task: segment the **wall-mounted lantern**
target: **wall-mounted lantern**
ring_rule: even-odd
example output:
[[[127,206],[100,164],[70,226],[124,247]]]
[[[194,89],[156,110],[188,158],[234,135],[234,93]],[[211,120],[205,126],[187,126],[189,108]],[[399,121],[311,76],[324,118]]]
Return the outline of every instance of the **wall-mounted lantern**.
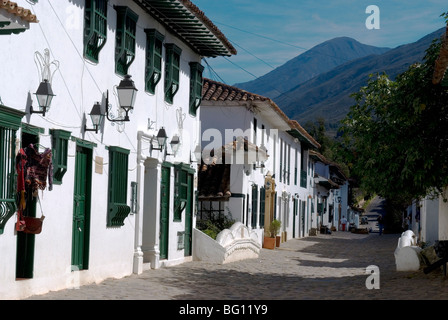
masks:
[[[158,143],[158,147],[156,147],[154,146],[152,140],[151,143],[151,151],[154,150],[162,151],[166,143],[166,141],[168,137],[164,128],[163,126],[161,129],[160,128],[156,137],[157,143]]]
[[[170,143],[170,144],[173,154],[168,154],[167,152],[167,155],[176,155],[179,149],[180,145],[180,139],[178,135],[174,135]]]
[[[109,93],[107,90],[106,101],[106,118],[111,122],[117,122],[130,121],[128,114],[134,107],[136,96],[138,90],[135,86],[132,80],[130,75],[126,75],[122,81],[121,79],[119,86],[116,86],[119,105],[119,107],[125,111],[125,117],[123,118],[112,119],[109,115]]]
[[[32,104],[30,107],[30,114],[36,113],[38,114],[42,114],[44,117],[49,108],[50,108],[53,97],[55,96],[52,90],[50,82],[46,79],[44,79],[40,84],[35,94],[36,96],[39,108],[39,111],[37,111],[33,110]]]
[[[99,127],[102,125],[104,119],[104,115],[101,111],[101,104],[98,102],[96,102],[91,111],[89,115],[90,115],[92,123],[94,128],[92,129],[88,129],[86,124],[84,127],[84,131],[95,131],[95,133],[99,133],[98,132]]]

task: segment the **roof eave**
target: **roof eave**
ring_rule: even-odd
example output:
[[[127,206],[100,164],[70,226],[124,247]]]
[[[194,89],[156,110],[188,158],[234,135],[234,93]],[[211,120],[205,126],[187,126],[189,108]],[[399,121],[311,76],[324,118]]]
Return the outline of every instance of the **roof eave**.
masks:
[[[204,57],[230,56],[238,54],[236,50],[221,31],[210,21],[200,9],[189,0],[134,0],[139,6],[163,25],[171,32],[175,34],[197,53]]]

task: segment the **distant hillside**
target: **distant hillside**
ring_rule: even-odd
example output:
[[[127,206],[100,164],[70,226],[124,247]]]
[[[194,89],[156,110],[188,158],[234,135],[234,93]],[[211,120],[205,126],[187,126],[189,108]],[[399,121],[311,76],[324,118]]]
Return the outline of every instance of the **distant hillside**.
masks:
[[[433,40],[443,35],[446,28],[442,28],[411,44],[403,45],[379,55],[371,55],[354,60],[338,66],[307,81],[300,84],[279,96],[273,99],[287,115],[303,124],[309,121],[313,122],[320,117],[324,118],[330,127],[336,127],[339,121],[344,118],[354,101],[350,96],[353,92],[358,92],[361,87],[366,85],[370,74],[385,73],[392,79],[404,71],[412,64],[421,61],[427,49]]]
[[[253,93],[259,94],[273,99],[312,78],[355,59],[374,54],[381,54],[387,52],[390,48],[381,48],[363,44],[349,37],[339,37],[324,42],[297,56],[278,68],[255,80],[248,82],[235,84],[235,86]]]

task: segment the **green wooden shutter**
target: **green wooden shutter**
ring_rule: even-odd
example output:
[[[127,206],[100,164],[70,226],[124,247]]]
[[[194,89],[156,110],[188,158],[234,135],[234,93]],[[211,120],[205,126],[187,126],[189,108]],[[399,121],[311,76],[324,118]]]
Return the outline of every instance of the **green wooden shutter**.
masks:
[[[180,58],[182,50],[174,44],[170,43],[165,45],[166,50],[165,69],[165,100],[169,103],[173,103],[174,96],[178,92],[179,88],[180,72]]]
[[[139,16],[127,7],[123,6],[113,6],[117,12],[116,46],[115,51],[115,71],[119,74],[124,76],[128,74],[128,70],[135,58],[136,36],[136,24]]]
[[[146,58],[145,77],[145,90],[153,95],[155,93],[155,89],[162,76],[162,52],[164,36],[155,29],[144,29],[147,36]]]
[[[124,225],[124,220],[129,214],[131,209],[127,204],[127,191],[128,169],[128,156],[130,152],[129,150],[118,147],[109,147],[109,188],[108,211],[107,226],[112,227],[118,227]]]
[[[107,37],[107,14],[108,0],[86,0],[85,4],[84,23],[84,54],[85,58],[97,63],[99,62],[99,53],[106,43]]]
[[[52,143],[53,165],[53,183],[57,185],[62,183],[62,179],[65,174],[67,170],[68,146],[68,141],[72,133],[64,130],[59,130],[53,129],[49,132],[52,136]]]
[[[15,199],[16,183],[15,158],[15,151],[16,133],[21,125],[21,120],[25,113],[0,105],[0,234],[3,234],[6,223],[14,213],[16,209]]]
[[[203,79],[202,75],[204,68],[200,63],[194,62],[190,62],[190,106],[189,111],[191,115],[196,116],[197,110],[199,107],[201,102],[202,96]]]
[[[261,187],[260,190],[260,224],[259,222],[260,227],[264,227],[265,213],[265,198],[266,194],[265,191],[265,187]]]
[[[174,221],[181,221],[181,217],[182,213],[186,206],[189,200],[188,198],[191,191],[190,188],[192,187],[189,181],[189,175],[194,173],[194,170],[190,168],[188,164],[179,163],[181,164],[175,165],[175,183],[174,206]]]
[[[256,228],[257,222],[258,204],[258,187],[257,185],[253,185],[252,188],[252,219],[251,224],[252,228]]]

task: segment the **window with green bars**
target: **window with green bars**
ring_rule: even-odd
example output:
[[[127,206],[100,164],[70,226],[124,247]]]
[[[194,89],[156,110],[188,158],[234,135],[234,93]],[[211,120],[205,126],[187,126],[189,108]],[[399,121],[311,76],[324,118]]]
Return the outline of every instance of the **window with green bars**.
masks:
[[[138,19],[138,15],[126,6],[113,6],[117,12],[116,46],[115,49],[115,71],[119,74],[124,76],[128,74],[128,70],[135,58],[136,38],[136,28]]]
[[[130,151],[119,147],[111,146],[108,147],[109,153],[109,179],[108,188],[109,192],[108,199],[108,204],[107,227],[119,227],[124,225],[124,220],[129,214],[131,210],[127,203],[127,192],[128,170],[128,159]]]
[[[53,129],[49,131],[52,137],[53,171],[53,183],[57,185],[62,184],[62,180],[67,170],[68,148],[68,141],[71,135],[71,132],[63,130]]]
[[[197,110],[199,107],[202,99],[203,73],[204,67],[200,63],[196,62],[190,62],[190,106],[189,110],[191,115],[196,116]]]
[[[98,63],[99,61],[99,53],[106,43],[107,37],[107,8],[108,0],[85,0],[84,25],[84,57],[93,62]]]
[[[144,29],[147,37],[145,77],[145,90],[153,95],[155,93],[155,89],[161,78],[162,68],[162,52],[164,36],[161,33],[154,29]]]
[[[179,91],[180,71],[180,58],[182,50],[174,44],[170,43],[165,45],[166,50],[165,69],[165,101],[172,104],[175,94]]]
[[[21,120],[25,113],[5,107],[0,105],[0,234],[3,234],[5,225],[9,219],[14,213],[16,209],[15,197],[16,185],[15,157],[16,133],[21,125]]]

